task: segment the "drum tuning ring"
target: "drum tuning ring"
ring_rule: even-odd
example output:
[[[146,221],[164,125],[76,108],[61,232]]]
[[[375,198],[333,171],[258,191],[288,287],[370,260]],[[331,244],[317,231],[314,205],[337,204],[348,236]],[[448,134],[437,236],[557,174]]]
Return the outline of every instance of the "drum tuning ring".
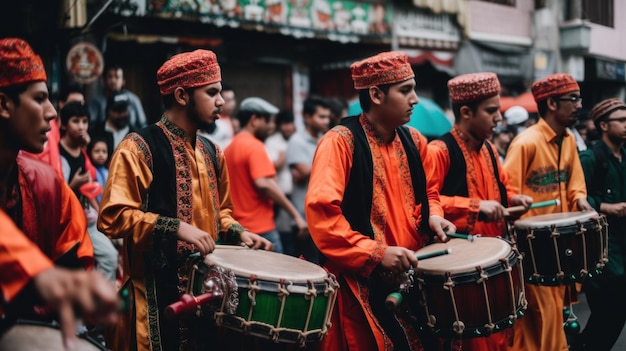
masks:
[[[571,249],[566,249],[565,251],[565,255],[568,256],[568,257],[573,255],[573,250]]]

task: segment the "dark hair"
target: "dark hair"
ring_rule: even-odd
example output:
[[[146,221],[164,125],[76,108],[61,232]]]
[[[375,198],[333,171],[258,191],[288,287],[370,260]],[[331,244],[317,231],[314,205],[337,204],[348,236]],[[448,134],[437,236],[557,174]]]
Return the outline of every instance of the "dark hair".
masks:
[[[221,85],[222,83],[222,92],[227,91],[233,91],[234,93],[234,89],[233,86],[230,85],[226,83],[222,82]]]
[[[84,97],[84,92],[81,86],[77,83],[71,83],[67,88],[67,89],[62,90],[59,95],[59,101],[61,101],[65,102],[71,93],[79,93],[83,95]]]
[[[332,97],[327,100],[327,101],[332,113],[333,114],[338,117],[346,117],[341,115],[342,114],[344,109],[348,110],[349,106],[348,103],[345,99],[338,97]]]
[[[240,122],[240,124],[242,128],[246,126],[248,124],[254,114],[257,118],[262,118],[269,122],[270,117],[270,114],[254,112],[250,111],[241,110],[237,113],[236,117]]]
[[[86,117],[89,121],[89,113],[87,107],[80,103],[81,102],[73,101],[63,107],[60,112],[60,118],[61,126],[65,126],[68,122],[70,118],[75,117]]]
[[[17,106],[21,105],[20,104],[20,97],[19,99],[20,94],[21,94],[26,91],[30,83],[29,81],[28,83],[26,83],[15,85],[0,88],[0,92],[1,92],[7,95],[10,100]]]
[[[289,110],[281,110],[276,116],[276,125],[279,126],[284,124],[293,123],[294,123],[295,119],[294,118],[293,112]]]
[[[303,112],[302,110],[303,115],[313,115],[316,111],[318,107],[326,108],[330,109],[330,107],[327,101],[323,98],[319,96],[313,95],[311,95],[304,101],[303,106]]]
[[[105,143],[105,144],[107,147],[107,154],[109,154],[108,145],[107,140],[102,136],[94,136],[96,137],[92,137],[91,140],[87,146],[86,150],[89,157],[91,160],[91,153],[96,143],[101,142]]]
[[[106,74],[111,70],[116,70],[114,71],[120,70],[124,71],[123,67],[120,64],[116,63],[111,63],[113,64],[106,65],[103,72],[104,72],[103,78],[107,79],[106,78]]]
[[[361,107],[364,112],[369,112],[371,108],[371,100],[369,94],[369,88],[365,88],[367,89],[362,89],[358,91],[359,96],[359,100]],[[386,84],[378,86],[378,88],[386,94],[388,94],[391,84]]]
[[[607,121],[609,115],[616,111],[622,110],[626,110],[626,107],[619,107],[609,111],[594,121],[594,125],[596,126],[597,131],[601,131],[600,124],[600,122]]]
[[[474,101],[466,103],[453,103],[452,106],[452,110],[455,117],[455,123],[459,122],[461,119],[461,113],[460,111],[463,106],[466,106],[475,114],[477,110],[478,106],[483,100],[476,100],[478,101]]]

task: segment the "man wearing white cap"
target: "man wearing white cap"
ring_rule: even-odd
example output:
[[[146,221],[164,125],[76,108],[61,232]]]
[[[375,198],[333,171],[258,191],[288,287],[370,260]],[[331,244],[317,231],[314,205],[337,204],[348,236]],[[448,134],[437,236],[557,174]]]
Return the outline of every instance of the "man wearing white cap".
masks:
[[[275,227],[273,204],[275,202],[284,209],[294,220],[300,234],[305,235],[307,231],[307,224],[294,206],[287,198],[281,190],[276,180],[276,170],[263,143],[269,132],[269,122],[280,109],[260,97],[250,97],[242,101],[237,116],[241,124],[241,132],[237,134],[225,151],[225,155],[228,167],[234,172],[230,173],[231,192],[234,210],[233,215],[245,228],[261,235],[272,242],[274,251],[282,253],[282,246],[279,234]]]

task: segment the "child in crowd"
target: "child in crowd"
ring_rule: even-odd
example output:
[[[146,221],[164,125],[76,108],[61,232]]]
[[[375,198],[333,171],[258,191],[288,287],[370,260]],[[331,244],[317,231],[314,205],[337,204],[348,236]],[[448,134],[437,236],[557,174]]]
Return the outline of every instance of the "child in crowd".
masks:
[[[87,147],[87,153],[93,166],[94,166],[96,173],[95,181],[101,185],[103,189],[107,180],[109,172],[108,167],[108,147],[105,139],[97,137],[90,142]],[[98,205],[101,201],[101,195],[97,195],[97,199]]]

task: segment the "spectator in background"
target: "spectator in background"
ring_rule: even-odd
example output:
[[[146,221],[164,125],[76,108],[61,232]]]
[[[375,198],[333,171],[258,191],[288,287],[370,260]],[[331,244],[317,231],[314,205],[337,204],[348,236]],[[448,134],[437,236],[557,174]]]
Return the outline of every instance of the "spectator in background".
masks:
[[[332,97],[327,100],[331,113],[330,119],[330,123],[328,129],[331,129],[340,122],[341,118],[348,116],[348,103],[345,99],[338,97]]]
[[[80,102],[81,104],[85,104],[84,92],[81,86],[76,83],[72,83],[64,90],[60,93],[59,98],[57,103],[60,111],[64,106],[66,104],[73,101]]]
[[[331,118],[331,111],[330,106],[325,99],[317,96],[311,96],[303,102],[303,116],[305,129],[297,132],[290,138],[288,144],[286,161],[292,175],[293,183],[292,202],[303,217],[305,217],[305,199],[308,187],[312,164],[317,145],[322,135],[327,131]],[[297,237],[298,253],[303,255],[309,261],[319,264],[319,251],[312,240],[308,232]]]
[[[287,146],[289,138],[294,134],[296,130],[293,113],[288,110],[281,110],[276,116],[276,132],[268,137],[265,141],[265,145],[271,159],[274,164],[276,171],[278,185],[288,199],[291,199],[291,195],[293,186],[291,171],[286,163]],[[294,256],[296,256],[296,250],[292,225],[292,220],[288,213],[275,203],[274,205],[275,223],[283,245],[283,253]]]
[[[501,163],[503,163],[510,144],[513,139],[517,134],[517,127],[514,125],[508,125],[504,126],[501,125],[497,126],[493,135],[492,140],[498,152],[499,158]]]
[[[109,162],[108,153],[109,155],[108,148],[105,138],[93,138],[87,147],[87,153],[91,162],[95,169],[96,173],[96,177],[94,180],[100,184],[103,189],[107,181],[109,172],[108,167],[108,160]],[[98,204],[101,200],[101,194],[96,197]]]
[[[271,241],[276,252],[282,253],[282,244],[274,220],[274,202],[286,210],[294,220],[301,236],[307,229],[306,223],[301,215],[281,190],[276,180],[276,170],[262,142],[267,138],[269,120],[280,111],[267,101],[257,97],[251,97],[242,101],[237,116],[241,123],[243,129],[233,140],[224,153],[229,169],[235,170],[230,175],[231,191],[233,206],[233,216],[241,225]]]
[[[129,124],[130,108],[130,98],[128,94],[120,91],[109,96],[106,108],[106,120],[94,126],[90,132],[91,136],[96,137],[103,138],[107,143],[108,158],[110,159],[114,151],[119,144],[129,133],[138,131],[133,126]]]
[[[107,107],[109,99],[114,94],[124,93],[128,96],[129,116],[129,124],[134,129],[139,129],[146,126],[147,122],[143,107],[141,102],[137,95],[130,91],[124,88],[126,82],[123,69],[121,66],[114,64],[105,68],[103,76],[104,82],[104,89],[103,93],[95,95],[89,103],[90,123],[93,125],[104,123],[107,118]]]

